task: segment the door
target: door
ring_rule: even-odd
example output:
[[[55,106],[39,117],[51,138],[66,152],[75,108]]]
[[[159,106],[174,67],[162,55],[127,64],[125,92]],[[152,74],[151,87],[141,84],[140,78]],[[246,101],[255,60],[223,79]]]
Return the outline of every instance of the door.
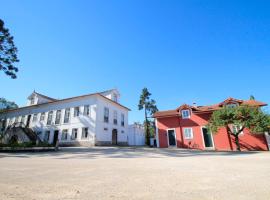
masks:
[[[212,135],[208,130],[207,128],[203,127],[202,130],[203,136],[205,147],[206,148],[211,148],[215,147],[213,145],[213,140]]]
[[[168,130],[167,135],[168,133],[168,145],[171,146],[176,146],[176,138],[175,131],[173,130]]]
[[[117,129],[113,129],[112,134],[112,145],[117,145]]]
[[[56,130],[54,131],[53,144],[55,147],[58,141],[58,138],[59,132],[60,131]]]

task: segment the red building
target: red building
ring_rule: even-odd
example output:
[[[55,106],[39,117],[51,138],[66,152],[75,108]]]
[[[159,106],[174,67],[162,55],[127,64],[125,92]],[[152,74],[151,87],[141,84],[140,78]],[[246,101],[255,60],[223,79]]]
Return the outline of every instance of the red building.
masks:
[[[204,149],[224,150],[228,151],[236,150],[236,147],[234,137],[228,134],[225,128],[221,128],[216,134],[209,133],[205,126],[207,125],[213,111],[217,110],[225,106],[251,105],[252,106],[265,106],[268,104],[254,100],[241,100],[230,98],[218,104],[207,106],[183,105],[174,110],[160,111],[154,114],[156,121],[157,132],[156,135],[157,146],[163,148],[171,147],[188,148],[205,150]],[[251,134],[248,129],[244,129],[239,138],[242,150],[268,150],[267,138],[266,138],[265,134]],[[239,127],[234,127],[232,128],[236,129]]]

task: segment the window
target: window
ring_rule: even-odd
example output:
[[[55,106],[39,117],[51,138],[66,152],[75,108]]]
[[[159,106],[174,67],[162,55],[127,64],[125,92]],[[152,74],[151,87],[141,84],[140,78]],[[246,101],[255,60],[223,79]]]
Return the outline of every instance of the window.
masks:
[[[118,102],[118,99],[117,94],[113,94],[113,101]]]
[[[16,117],[15,119],[15,123],[18,123],[19,119],[19,117]]]
[[[13,118],[10,118],[9,121],[9,126],[13,124]]]
[[[72,131],[71,140],[76,140],[77,138],[78,133],[78,129],[77,128],[73,128]]]
[[[35,104],[35,98],[33,97],[32,96],[30,104],[32,105]]]
[[[108,123],[109,121],[109,108],[105,107],[104,110],[104,122]]]
[[[125,127],[123,126],[125,126],[125,121],[124,123],[125,118],[124,114],[121,114],[121,126]]]
[[[84,108],[83,115],[88,116],[89,116],[90,112],[90,106],[89,105],[85,105]]]
[[[51,131],[45,131],[44,137],[43,140],[45,142],[49,142],[50,132]]]
[[[226,108],[233,108],[237,107],[237,104],[228,104],[227,103]]]
[[[80,108],[79,107],[75,107],[74,110],[74,117],[75,117],[79,116],[80,110]]]
[[[233,134],[235,134],[243,127],[240,125],[232,125],[232,130]],[[243,131],[241,131],[239,135],[243,135]]]
[[[21,123],[24,123],[25,121],[25,116],[22,116],[21,119]]]
[[[33,117],[32,122],[36,122],[37,120],[37,114],[34,114]]]
[[[50,111],[48,114],[47,125],[51,125],[52,123],[53,111]]]
[[[189,118],[190,118],[190,111],[188,110],[182,110],[182,118],[186,119]]]
[[[88,128],[82,128],[82,134],[81,138],[84,139],[86,139],[88,136]]]
[[[40,138],[42,138],[42,133],[43,132],[39,131],[37,133],[38,138],[42,139]]]
[[[65,129],[63,130],[62,131],[61,140],[67,140],[68,132],[68,131],[69,130]]]
[[[43,122],[45,119],[45,113],[43,113],[45,112],[41,113],[40,117],[40,121]]]
[[[193,139],[193,132],[192,128],[184,128],[184,138],[187,139]]]
[[[55,123],[56,124],[60,124],[61,118],[61,110],[57,110],[56,114]]]
[[[114,116],[113,121],[114,124],[117,125],[117,111],[114,111],[113,116]]]
[[[70,119],[70,108],[66,108],[68,109],[65,109],[64,122],[65,123],[69,123]]]

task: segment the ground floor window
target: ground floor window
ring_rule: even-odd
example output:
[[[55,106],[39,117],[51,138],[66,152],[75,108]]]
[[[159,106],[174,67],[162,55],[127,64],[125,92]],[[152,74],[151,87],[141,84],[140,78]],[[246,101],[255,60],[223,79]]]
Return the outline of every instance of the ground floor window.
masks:
[[[84,139],[88,138],[88,128],[82,128],[82,134],[81,138]]]
[[[67,128],[66,130],[65,128],[62,132],[61,140],[67,140],[68,132]]]
[[[192,128],[184,128],[184,138],[187,139],[193,139],[193,132]]]
[[[71,138],[72,140],[76,140],[77,138],[78,133],[78,129],[77,128],[73,128],[75,129],[72,129],[72,134]]]
[[[51,131],[45,131],[43,141],[45,142],[49,142],[50,132]]]

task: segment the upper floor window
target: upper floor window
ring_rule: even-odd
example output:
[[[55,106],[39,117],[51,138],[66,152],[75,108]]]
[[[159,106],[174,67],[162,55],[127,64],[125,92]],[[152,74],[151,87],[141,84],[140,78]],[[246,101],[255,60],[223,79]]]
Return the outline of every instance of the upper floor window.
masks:
[[[117,119],[118,115],[117,116],[117,111],[114,111],[113,113],[114,119],[113,117],[113,122],[116,126],[118,122],[117,123]]]
[[[45,113],[43,113],[45,112],[41,113],[40,118],[40,120],[41,122],[45,120]]]
[[[64,122],[65,123],[69,123],[70,117],[70,108],[66,108],[68,109],[65,109]]]
[[[80,107],[75,107],[74,110],[74,117],[75,117],[79,116],[80,112]]]
[[[184,128],[184,138],[187,139],[193,139],[193,132],[192,128]]]
[[[33,117],[32,122],[36,122],[37,120],[37,114],[34,114]]]
[[[124,114],[121,114],[121,126],[125,126],[125,118]]]
[[[56,124],[60,124],[61,118],[61,110],[57,110],[56,114],[55,123]]]
[[[84,139],[88,138],[88,128],[82,128],[82,133],[81,138]]]
[[[233,108],[237,107],[237,104],[227,104],[226,107],[229,108]]]
[[[105,107],[104,110],[104,122],[108,123],[109,121],[109,108]]]
[[[87,116],[89,116],[90,112],[90,106],[89,105],[85,105],[84,108],[83,114]]]
[[[32,105],[35,104],[35,98],[33,96],[30,101],[31,106]]]
[[[67,140],[68,132],[67,128],[66,130],[65,128],[63,131],[62,129],[62,133],[61,140]]]
[[[25,116],[22,116],[21,119],[21,123],[24,123],[25,121]]]
[[[47,125],[51,125],[52,124],[53,112],[54,111],[50,111],[48,114]]]
[[[180,111],[182,112],[182,118],[185,119],[190,118],[190,110],[184,110]]]

